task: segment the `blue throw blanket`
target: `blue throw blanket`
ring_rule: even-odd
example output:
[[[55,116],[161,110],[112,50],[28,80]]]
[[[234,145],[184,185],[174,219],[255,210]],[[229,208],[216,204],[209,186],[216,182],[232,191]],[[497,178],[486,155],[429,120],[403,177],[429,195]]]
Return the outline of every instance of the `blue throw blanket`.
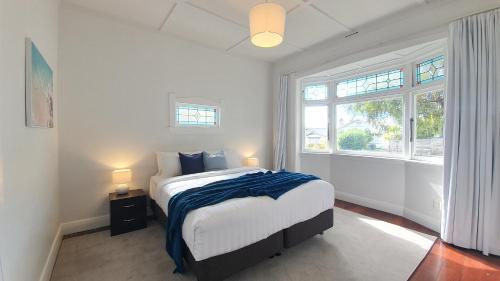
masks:
[[[236,178],[214,182],[201,187],[190,189],[173,196],[169,202],[168,207],[168,218],[166,227],[167,237],[167,243],[166,247],[167,251],[174,261],[176,265],[175,272],[184,273],[183,256],[185,245],[182,236],[182,228],[185,218],[190,211],[207,206],[214,205],[230,199],[236,198],[268,196],[276,200],[285,193],[309,181],[319,179],[315,176],[283,171],[273,173],[269,171],[249,174]]]

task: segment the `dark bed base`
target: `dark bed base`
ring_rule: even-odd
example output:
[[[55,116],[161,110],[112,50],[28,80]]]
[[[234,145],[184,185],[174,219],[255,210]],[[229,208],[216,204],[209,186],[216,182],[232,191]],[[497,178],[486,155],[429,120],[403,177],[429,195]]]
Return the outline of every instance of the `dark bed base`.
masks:
[[[321,213],[315,217],[306,221],[296,224],[288,228],[273,234],[267,238],[245,247],[231,252],[206,259],[200,261],[196,261],[187,247],[184,257],[190,269],[194,272],[197,277],[198,281],[217,281],[225,279],[233,274],[275,255],[279,255],[284,248],[289,248],[317,234],[321,234],[326,230],[333,226],[333,209],[329,209]],[[151,207],[155,216],[163,226],[166,224],[166,216],[162,209],[158,206],[154,200],[151,200]]]

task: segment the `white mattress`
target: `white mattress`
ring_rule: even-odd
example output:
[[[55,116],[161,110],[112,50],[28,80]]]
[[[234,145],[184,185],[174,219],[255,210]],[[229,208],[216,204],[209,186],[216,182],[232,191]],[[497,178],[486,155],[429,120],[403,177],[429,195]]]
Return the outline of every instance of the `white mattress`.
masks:
[[[266,238],[279,231],[295,224],[312,218],[324,211],[333,208],[334,200],[334,189],[331,184],[322,180],[315,180],[304,184],[286,193],[276,200],[265,196],[233,199],[211,206],[204,207],[190,212],[185,219],[183,226],[183,237],[194,258],[198,261],[239,249]],[[245,167],[220,171],[210,172],[167,178],[159,176],[153,176],[150,181],[150,195],[168,216],[168,202],[173,195],[182,191],[207,184],[216,181],[238,177],[248,173],[252,173],[265,170]]]

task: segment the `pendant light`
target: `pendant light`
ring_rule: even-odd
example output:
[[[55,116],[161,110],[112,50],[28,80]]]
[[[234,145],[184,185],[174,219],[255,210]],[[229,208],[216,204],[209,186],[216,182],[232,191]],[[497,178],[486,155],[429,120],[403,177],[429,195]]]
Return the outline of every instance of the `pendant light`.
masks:
[[[250,10],[249,15],[250,32],[251,34],[250,39],[253,44],[259,47],[268,48],[278,46],[283,40],[285,27],[286,11],[282,6],[274,3],[263,3],[255,6]]]

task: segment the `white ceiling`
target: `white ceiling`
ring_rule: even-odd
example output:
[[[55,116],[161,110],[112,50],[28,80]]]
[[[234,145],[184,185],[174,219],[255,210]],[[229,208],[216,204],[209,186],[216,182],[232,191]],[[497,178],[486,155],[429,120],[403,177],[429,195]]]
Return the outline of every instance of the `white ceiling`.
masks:
[[[308,76],[305,78],[313,78],[331,76],[342,76],[347,74],[350,75],[355,74],[360,71],[366,71],[367,68],[378,67],[390,64],[396,64],[423,57],[436,52],[444,51],[445,45],[445,40],[438,40],[432,42],[421,44],[373,57],[367,59],[344,65],[323,71]]]
[[[335,36],[344,36],[352,33],[359,27],[395,13],[402,10],[411,8],[417,5],[424,5],[425,0],[277,0],[269,1],[281,4],[287,11],[286,27],[284,43],[275,48],[265,49],[256,47],[250,44],[248,36],[248,12],[254,5],[264,2],[264,0],[65,0],[63,1],[97,11],[103,14],[135,23],[158,31],[172,34],[208,47],[219,49],[228,53],[245,56],[267,61],[274,61],[286,56],[300,51]]]

